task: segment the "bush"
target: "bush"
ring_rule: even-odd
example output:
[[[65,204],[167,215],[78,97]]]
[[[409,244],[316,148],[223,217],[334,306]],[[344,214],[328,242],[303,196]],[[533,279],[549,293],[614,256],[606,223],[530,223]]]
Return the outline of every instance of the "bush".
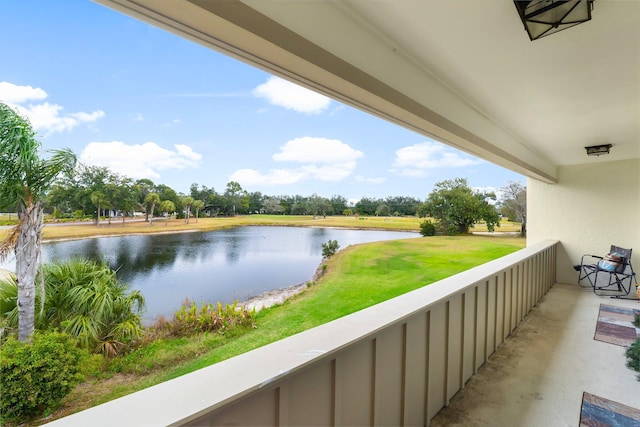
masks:
[[[322,254],[324,258],[327,258],[333,255],[337,252],[340,247],[337,240],[329,240],[328,242],[324,243],[322,243]]]
[[[640,373],[640,337],[626,350],[626,360],[627,358],[626,366],[631,369],[635,370],[635,371]],[[640,374],[638,374],[638,380],[640,380]]]
[[[183,336],[206,331],[217,332],[223,334],[229,330],[238,327],[255,327],[255,310],[249,310],[245,307],[238,307],[237,303],[224,305],[219,302],[215,305],[210,303],[204,303],[199,307],[195,302],[185,301],[180,310],[176,312],[173,321],[164,326],[172,331],[173,336]]]
[[[430,220],[426,220],[421,223],[420,224],[420,234],[423,236],[434,236],[436,233],[436,228],[432,221]]]
[[[141,318],[144,307],[144,296],[137,290],[130,290],[127,284],[119,281],[115,272],[105,263],[99,263],[79,258],[73,258],[69,260],[43,264],[46,295],[43,311],[36,314],[36,329],[43,330],[56,328],[71,335],[78,340],[79,345],[107,356],[115,356],[143,334]],[[18,328],[17,287],[14,276],[0,282],[0,318],[7,327]],[[40,293],[36,297],[36,307],[40,306]]]
[[[0,348],[0,385],[0,413],[2,422],[12,421],[20,423],[34,417],[43,415],[59,406],[60,402],[83,378],[80,367],[89,354],[77,347],[73,338],[66,334],[54,331],[46,332],[35,331],[31,344],[23,343],[10,336]]]

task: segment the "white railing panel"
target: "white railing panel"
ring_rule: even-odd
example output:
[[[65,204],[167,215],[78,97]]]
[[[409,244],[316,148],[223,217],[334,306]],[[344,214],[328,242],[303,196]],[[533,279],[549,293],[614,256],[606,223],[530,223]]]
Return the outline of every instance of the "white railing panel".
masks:
[[[467,378],[470,378],[475,372],[475,363],[477,339],[477,330],[476,326],[477,318],[476,314],[477,310],[477,287],[473,287],[464,292],[463,331],[463,352],[461,374],[461,387],[464,387]]]
[[[553,284],[556,268],[556,242],[548,240],[409,293],[318,327],[189,374],[54,422],[50,425],[80,426],[127,425],[146,426],[177,425],[425,425],[473,375]]]
[[[429,312],[429,344],[428,367],[428,384],[427,388],[428,392],[428,419],[432,418],[442,407],[447,405],[446,394],[447,352],[447,303],[435,305]]]
[[[488,305],[488,281],[482,281],[476,285],[476,322],[475,326],[476,336],[474,370],[474,374],[476,373],[478,368],[484,364],[487,359],[489,352],[487,345],[488,343],[488,320],[489,316]]]
[[[428,325],[426,313],[420,313],[407,320],[406,327],[406,370],[405,375],[406,379],[404,395],[405,397],[403,411],[404,421],[405,425],[419,425],[423,424],[426,418],[425,403],[427,398],[426,394],[427,390],[428,336]]]
[[[374,379],[371,374],[374,370],[374,361],[375,355],[374,342],[368,340],[354,346],[350,351],[341,353],[336,360],[336,425],[373,425],[373,401]]]
[[[462,371],[463,349],[464,332],[463,313],[463,294],[452,295],[449,301],[448,326],[448,349],[447,356],[448,360],[447,367],[447,401],[452,398],[455,394],[464,384]]]

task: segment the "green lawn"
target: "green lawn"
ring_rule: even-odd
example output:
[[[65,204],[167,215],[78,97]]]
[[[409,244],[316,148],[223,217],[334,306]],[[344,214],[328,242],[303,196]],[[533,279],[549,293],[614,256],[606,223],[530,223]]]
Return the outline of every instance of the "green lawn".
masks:
[[[518,250],[525,246],[525,239],[517,237],[478,236],[446,237],[442,236],[390,241],[351,246],[339,252],[327,262],[326,274],[315,284],[302,293],[283,304],[258,312],[256,327],[237,336],[222,336],[215,334],[202,334],[194,337],[155,342],[113,362],[106,371],[77,389],[66,400],[66,407],[59,416],[113,399],[166,380],[185,374],[373,305]]]

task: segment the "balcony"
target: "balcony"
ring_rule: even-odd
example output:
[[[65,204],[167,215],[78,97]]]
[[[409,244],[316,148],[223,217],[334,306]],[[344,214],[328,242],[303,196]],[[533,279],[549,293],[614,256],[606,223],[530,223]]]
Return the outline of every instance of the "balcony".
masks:
[[[600,341],[594,339],[600,304],[639,309],[638,301],[596,297],[590,289],[580,288],[574,284],[555,284],[521,324],[468,383],[431,422],[431,426],[503,425],[508,426],[542,426],[578,425],[584,391],[634,408],[640,408],[639,383],[634,372],[625,366],[624,347]]]
[[[635,307],[637,302],[600,298],[572,283],[576,280],[572,266],[583,253],[600,253],[611,244],[638,248],[640,199],[638,53],[640,2],[604,2],[598,6],[599,17],[584,25],[532,44],[523,33],[511,2],[448,1],[444,2],[296,2],[266,1],[142,0],[96,0],[112,8],[293,81],[338,100],[527,176],[528,247],[521,251],[357,313],[193,373],[52,423],[56,425],[465,425],[577,425],[583,391],[640,409],[640,398],[634,373],[624,367],[624,348],[593,340],[600,303]],[[585,157],[584,145],[612,141],[615,149],[606,159]],[[637,249],[632,264],[640,265]]]
[[[79,426],[84,425],[297,425],[577,425],[584,391],[634,407],[640,407],[635,374],[625,367],[624,347],[593,340],[600,303],[636,308],[637,301],[603,299],[576,285],[554,284],[558,242],[546,241],[380,304],[234,358],[54,422],[49,425]]]

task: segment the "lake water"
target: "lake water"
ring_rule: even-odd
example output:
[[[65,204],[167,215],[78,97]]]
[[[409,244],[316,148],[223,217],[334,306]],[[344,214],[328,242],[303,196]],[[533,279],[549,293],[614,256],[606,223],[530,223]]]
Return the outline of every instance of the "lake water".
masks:
[[[148,320],[160,315],[171,317],[186,298],[198,302],[231,303],[236,300],[242,301],[270,290],[301,284],[309,280],[322,260],[322,244],[330,240],[337,240],[341,249],[353,244],[420,237],[418,233],[385,231],[320,228],[252,226],[206,232],[200,232],[95,238],[79,240],[45,243],[42,250],[44,262],[67,259],[73,256],[82,256],[94,259],[104,259],[116,270],[119,278],[144,294],[147,306],[144,318]],[[9,259],[1,267],[14,271],[14,260]]]

